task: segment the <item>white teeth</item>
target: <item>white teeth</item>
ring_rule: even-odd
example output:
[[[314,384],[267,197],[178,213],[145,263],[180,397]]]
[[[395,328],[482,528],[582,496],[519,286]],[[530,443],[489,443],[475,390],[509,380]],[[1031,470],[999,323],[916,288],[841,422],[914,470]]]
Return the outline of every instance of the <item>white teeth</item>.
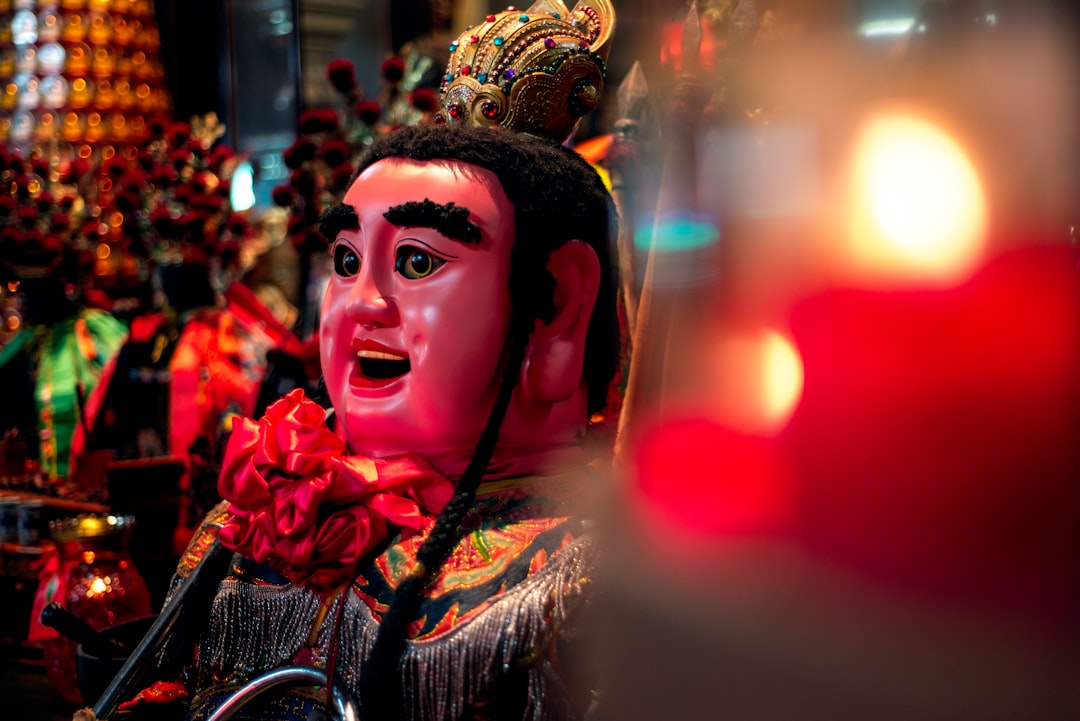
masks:
[[[374,359],[396,361],[404,361],[408,359],[408,357],[404,355],[400,355],[396,354],[370,350],[361,350],[357,352],[357,357],[360,358]]]

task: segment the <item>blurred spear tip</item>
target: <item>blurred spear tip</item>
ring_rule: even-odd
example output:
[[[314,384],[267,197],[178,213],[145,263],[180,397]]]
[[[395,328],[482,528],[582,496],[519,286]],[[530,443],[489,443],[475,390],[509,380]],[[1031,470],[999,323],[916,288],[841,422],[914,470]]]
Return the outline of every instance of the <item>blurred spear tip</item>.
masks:
[[[697,1],[692,0],[683,29],[681,48],[684,70],[691,71],[696,70],[699,63],[702,32]]]
[[[744,50],[752,44],[757,36],[767,10],[766,4],[757,0],[739,0],[732,12],[728,33],[732,51],[737,52]]]
[[[620,84],[616,94],[618,118],[622,121],[640,121],[644,114],[649,92],[648,84],[640,61],[635,60],[630,70]]]

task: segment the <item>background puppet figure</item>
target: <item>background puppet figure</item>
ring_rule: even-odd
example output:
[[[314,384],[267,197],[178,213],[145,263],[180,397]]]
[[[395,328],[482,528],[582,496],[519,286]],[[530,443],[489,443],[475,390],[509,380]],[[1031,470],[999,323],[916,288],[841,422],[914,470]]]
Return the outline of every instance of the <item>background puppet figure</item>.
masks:
[[[65,232],[71,232],[70,195],[64,196],[49,213],[41,208],[41,195],[51,196],[36,175],[31,176],[28,163],[16,153],[0,152],[0,175],[9,179],[16,192],[5,198],[0,229],[0,279],[9,297],[17,293],[21,300],[22,315],[5,313],[5,330],[18,329],[0,349],[0,382],[9,394],[0,405],[0,431],[6,440],[25,442],[27,458],[41,470],[37,478],[25,478],[28,468],[4,468],[2,474],[37,487],[33,490],[74,492],[75,488],[62,488],[71,474],[72,443],[78,429],[88,424],[95,410],[85,402],[107,370],[128,333],[126,327],[110,313],[90,306],[87,298],[93,266],[93,256],[66,242]],[[101,488],[85,488],[83,495],[100,495]],[[57,194],[67,189],[56,185]]]
[[[581,718],[593,701],[591,677],[577,672],[573,643],[598,557],[596,543],[575,513],[590,474],[586,432],[589,415],[603,407],[619,354],[611,199],[599,176],[580,156],[558,144],[598,99],[613,15],[606,3],[582,3],[573,12],[549,2],[534,11],[493,14],[454,45],[468,49],[451,59],[439,125],[404,128],[374,142],[343,202],[323,214],[322,231],[330,242],[334,272],[324,296],[319,340],[326,387],[335,412],[327,423],[322,408],[296,390],[270,407],[262,420],[235,422],[219,486],[227,502],[213,512],[181,561],[175,588],[179,592],[212,539],[237,552],[210,605],[209,620],[195,619],[198,653],[177,658],[184,669],[162,668],[162,682],[124,707],[137,709],[165,688],[175,700],[177,678],[188,686],[187,718],[204,719],[266,670],[308,663],[325,670],[331,687],[358,701],[362,718]],[[249,718],[304,718],[324,701],[322,691],[276,698],[249,711]],[[554,84],[568,101],[549,115],[531,113],[532,93]],[[517,32],[526,53],[503,41]],[[516,61],[538,72],[519,79]],[[517,136],[500,125],[547,137]]]
[[[283,348],[300,355],[300,343],[239,279],[243,269],[243,248],[257,231],[245,216],[233,210],[228,190],[238,160],[230,147],[219,141],[225,129],[213,115],[187,123],[158,121],[154,126],[155,139],[143,145],[138,167],[148,169],[153,182],[140,184],[129,167],[109,168],[119,184],[129,188],[127,204],[142,211],[152,222],[139,227],[138,241],[146,247],[144,294],[154,299],[130,320],[131,334],[118,353],[115,373],[91,398],[91,406],[101,409],[92,422],[88,447],[110,454],[126,472],[125,489],[141,485],[138,494],[166,513],[153,517],[155,555],[140,558],[154,589],[163,595],[170,571],[200,519],[219,499],[214,488],[220,456],[218,446],[231,414],[254,415],[269,350]],[[132,502],[130,491],[111,501],[116,509],[138,513],[146,509],[124,506]],[[150,524],[139,524],[136,547],[145,549]],[[112,464],[111,482],[116,483],[116,464]],[[160,463],[132,464],[154,458]],[[78,452],[84,439],[76,438]]]

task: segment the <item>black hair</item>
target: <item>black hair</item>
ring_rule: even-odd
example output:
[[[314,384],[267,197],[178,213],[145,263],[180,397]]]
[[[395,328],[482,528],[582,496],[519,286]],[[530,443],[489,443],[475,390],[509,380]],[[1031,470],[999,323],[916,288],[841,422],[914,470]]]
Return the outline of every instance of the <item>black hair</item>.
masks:
[[[493,172],[514,209],[515,240],[511,253],[511,271],[508,280],[512,306],[506,365],[495,404],[468,465],[450,502],[437,518],[431,532],[418,551],[416,568],[399,585],[381,624],[374,645],[361,670],[361,703],[365,718],[398,719],[405,711],[399,664],[406,645],[406,627],[418,611],[424,586],[443,564],[457,543],[460,523],[469,510],[494,449],[525,355],[534,321],[553,318],[555,281],[546,267],[551,251],[574,239],[589,243],[600,261],[601,274],[598,297],[587,332],[583,377],[587,384],[589,414],[603,409],[618,360],[619,338],[616,311],[616,272],[612,257],[615,221],[611,198],[595,170],[575,152],[551,142],[498,129],[449,126],[415,126],[402,129],[375,141],[353,177],[380,160],[398,158],[425,161],[447,160],[472,164]]]

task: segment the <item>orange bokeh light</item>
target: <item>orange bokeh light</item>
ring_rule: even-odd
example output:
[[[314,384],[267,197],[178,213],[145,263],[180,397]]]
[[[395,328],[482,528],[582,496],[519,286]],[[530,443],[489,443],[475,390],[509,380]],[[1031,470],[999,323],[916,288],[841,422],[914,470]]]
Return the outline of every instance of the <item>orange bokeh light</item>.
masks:
[[[695,387],[707,389],[706,393],[697,397],[691,404],[705,402],[707,415],[725,426],[743,433],[772,436],[784,428],[798,405],[803,390],[803,366],[799,352],[786,336],[769,327],[729,333],[713,342],[699,357],[704,366],[691,372],[702,379]]]
[[[909,112],[889,112],[872,117],[858,133],[852,162],[848,203],[848,247],[857,272],[878,281],[908,280],[950,283],[968,277],[982,258],[987,230],[987,207],[982,184],[973,163],[959,143],[939,127]]]

